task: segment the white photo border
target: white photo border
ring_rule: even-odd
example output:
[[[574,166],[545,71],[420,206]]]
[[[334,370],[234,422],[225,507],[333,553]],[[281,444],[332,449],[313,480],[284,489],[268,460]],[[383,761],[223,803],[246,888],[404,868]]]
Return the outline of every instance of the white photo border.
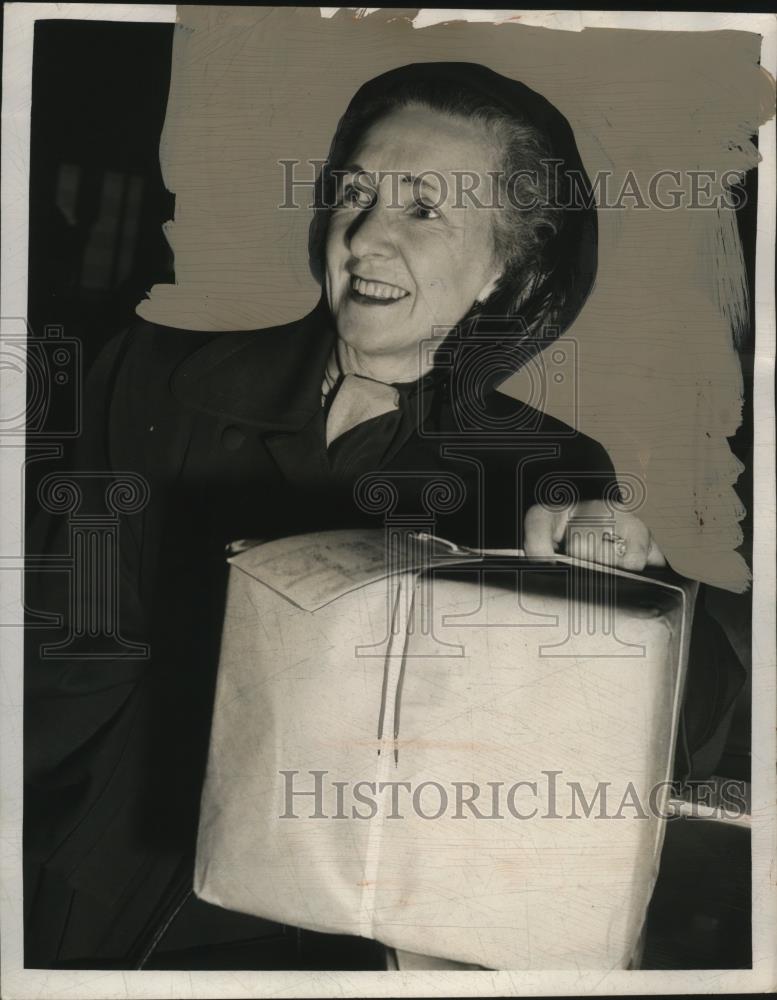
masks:
[[[23,437],[0,442],[0,480],[3,486],[0,520],[0,606],[10,627],[0,627],[0,845],[0,941],[1,995],[6,998],[221,997],[319,997],[607,995],[760,992],[777,990],[777,804],[777,692],[775,627],[775,422],[774,418],[776,137],[774,117],[759,132],[755,305],[753,492],[754,542],[753,546],[752,887],[753,967],[745,970],[527,972],[523,971],[444,972],[178,972],[24,969],[22,917],[22,800],[23,609],[21,599],[23,543]],[[2,242],[0,298],[0,340],[15,335],[27,312],[28,206],[30,166],[30,117],[34,24],[40,19],[176,23],[175,5],[56,3],[10,3],[4,7],[2,134]],[[761,66],[777,77],[777,17],[768,14],[708,13],[424,9],[415,17],[416,28],[449,20],[502,21],[519,12],[521,23],[569,31],[586,27],[680,31],[740,30],[762,34]],[[25,374],[0,364],[0,431],[9,414],[24,412]],[[338,8],[321,8],[322,16],[330,16]]]

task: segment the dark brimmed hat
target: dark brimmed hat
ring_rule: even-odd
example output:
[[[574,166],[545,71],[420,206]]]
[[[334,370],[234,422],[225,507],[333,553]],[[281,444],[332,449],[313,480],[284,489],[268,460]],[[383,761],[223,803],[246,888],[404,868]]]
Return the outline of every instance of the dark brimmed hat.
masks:
[[[555,170],[563,220],[558,232],[543,243],[536,280],[517,311],[515,288],[499,287],[488,301],[462,319],[461,328],[469,326],[475,335],[496,323],[503,335],[509,325],[513,337],[542,335],[543,339],[561,334],[573,322],[589,295],[595,279],[597,260],[597,215],[589,178],[583,166],[569,121],[546,99],[523,84],[479,64],[462,62],[432,62],[411,64],[388,71],[360,86],[339,123],[328,159],[319,179],[321,192],[327,181],[327,172],[343,167],[368,128],[396,108],[415,101],[466,115],[480,110],[496,109],[540,133],[547,156],[560,163]],[[323,273],[323,258],[329,212],[324,199],[320,200],[310,230],[309,246],[311,269],[319,281]]]

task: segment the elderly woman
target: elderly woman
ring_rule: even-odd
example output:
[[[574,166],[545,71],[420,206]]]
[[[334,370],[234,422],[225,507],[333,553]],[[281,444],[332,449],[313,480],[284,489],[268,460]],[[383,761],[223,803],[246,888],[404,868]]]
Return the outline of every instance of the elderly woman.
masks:
[[[142,473],[152,487],[146,508],[123,517],[120,529],[119,618],[122,640],[150,645],[151,659],[36,661],[39,642],[53,642],[51,631],[28,636],[27,727],[27,963],[43,966],[147,967],[170,932],[181,947],[252,935],[275,943],[256,949],[253,967],[365,967],[378,961],[366,942],[289,931],[247,918],[232,931],[223,911],[210,912],[211,930],[197,937],[190,920],[192,866],[226,583],[225,546],[237,539],[277,537],[315,530],[382,524],[363,492],[376,473],[396,484],[399,511],[454,542],[548,555],[559,549],[637,569],[664,561],[639,519],[622,513],[612,522],[613,470],[603,447],[539,411],[498,391],[498,384],[524,363],[542,367],[541,348],[568,326],[590,293],[596,265],[596,218],[569,123],[545,100],[518,83],[471,64],[423,64],[388,72],[360,88],[342,120],[320,180],[310,243],[311,266],[324,289],[313,313],[280,329],[209,334],[138,324],[110,343],[92,370],[78,468]],[[430,512],[423,484],[439,473],[458,478],[463,502]],[[54,574],[42,574],[29,591],[32,608],[65,611],[68,601]],[[552,507],[541,503],[549,473],[569,483],[574,504]],[[56,550],[42,534],[30,551]],[[586,520],[585,542],[573,530],[580,517]],[[475,196],[462,196],[462,176]]]

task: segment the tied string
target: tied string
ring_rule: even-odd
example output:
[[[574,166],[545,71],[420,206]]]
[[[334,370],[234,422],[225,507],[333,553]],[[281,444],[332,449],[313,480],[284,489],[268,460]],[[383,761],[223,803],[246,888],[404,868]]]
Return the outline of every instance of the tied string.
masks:
[[[395,413],[405,408],[405,404],[414,399],[422,383],[430,389],[436,380],[433,372],[429,372],[413,383],[390,384],[370,377],[353,373],[344,373],[340,364],[338,348],[336,344],[325,368],[321,391],[321,403],[326,415],[326,444],[327,448],[348,431],[369,420],[390,413]],[[440,403],[441,399],[437,397],[436,402]]]
[[[420,382],[392,385],[370,377],[342,371],[336,347],[329,358],[322,385],[321,398],[326,425],[325,434],[327,452],[330,468],[337,478],[345,477],[349,479],[381,467],[412,432],[417,422],[417,390]]]
[[[399,391],[391,385],[361,375],[347,374],[340,377],[333,388],[334,396],[328,411],[326,423],[326,441],[327,447],[348,431],[366,421],[399,410]]]
[[[394,459],[404,445],[422,425],[439,431],[441,409],[449,395],[446,372],[432,368],[415,381],[389,384],[367,376],[343,372],[336,346],[329,358],[321,386],[322,421],[326,445],[326,456],[330,470],[336,480],[353,482],[360,475],[383,468]]]

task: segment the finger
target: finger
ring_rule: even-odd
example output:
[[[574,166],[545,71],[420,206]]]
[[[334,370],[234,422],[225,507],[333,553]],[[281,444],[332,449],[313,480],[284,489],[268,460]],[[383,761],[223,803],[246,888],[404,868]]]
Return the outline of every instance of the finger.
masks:
[[[570,520],[567,529],[565,543],[565,550],[571,557],[591,562],[605,562],[614,566],[614,553],[611,546],[603,544],[600,529],[589,524],[583,524]]]
[[[649,533],[647,528],[641,520],[635,517],[626,515],[618,519],[616,531],[626,541],[626,551],[620,561],[622,568],[631,571],[642,571],[646,566],[649,544]]]
[[[553,539],[556,550],[560,546],[565,537],[567,529],[570,519],[574,516],[575,510],[574,506],[558,509],[553,512],[554,516],[554,521]]]
[[[638,572],[642,571],[645,567],[647,558],[647,544],[639,539],[629,539],[625,555],[620,559],[619,563],[622,568],[626,570]]]
[[[650,535],[648,550],[646,560],[646,565],[659,567],[668,565],[666,559],[661,550],[652,537]]]
[[[601,501],[587,501],[577,504],[567,523],[563,550],[570,556],[586,561],[607,562],[613,566],[613,554],[607,547],[602,545],[602,533],[608,528],[612,527],[612,515],[609,509],[605,507]]]
[[[607,541],[608,534],[615,533],[615,524],[611,510],[600,501],[588,501],[577,505],[574,515],[569,520],[566,533],[565,550],[570,556],[586,561],[603,563],[612,566],[617,565],[617,553],[613,545]]]
[[[540,505],[534,505],[527,512],[524,519],[524,531],[523,546],[525,554],[530,557],[539,558],[555,555],[555,543],[558,532],[558,526],[556,522],[558,518],[558,512],[551,511]]]
[[[602,523],[602,519],[593,519],[596,509],[592,507],[587,513],[590,517],[570,520],[568,527],[566,550],[571,556],[586,561],[599,563],[632,571],[641,571],[646,565],[649,541],[649,532],[641,520],[627,513],[620,515],[617,519]]]

